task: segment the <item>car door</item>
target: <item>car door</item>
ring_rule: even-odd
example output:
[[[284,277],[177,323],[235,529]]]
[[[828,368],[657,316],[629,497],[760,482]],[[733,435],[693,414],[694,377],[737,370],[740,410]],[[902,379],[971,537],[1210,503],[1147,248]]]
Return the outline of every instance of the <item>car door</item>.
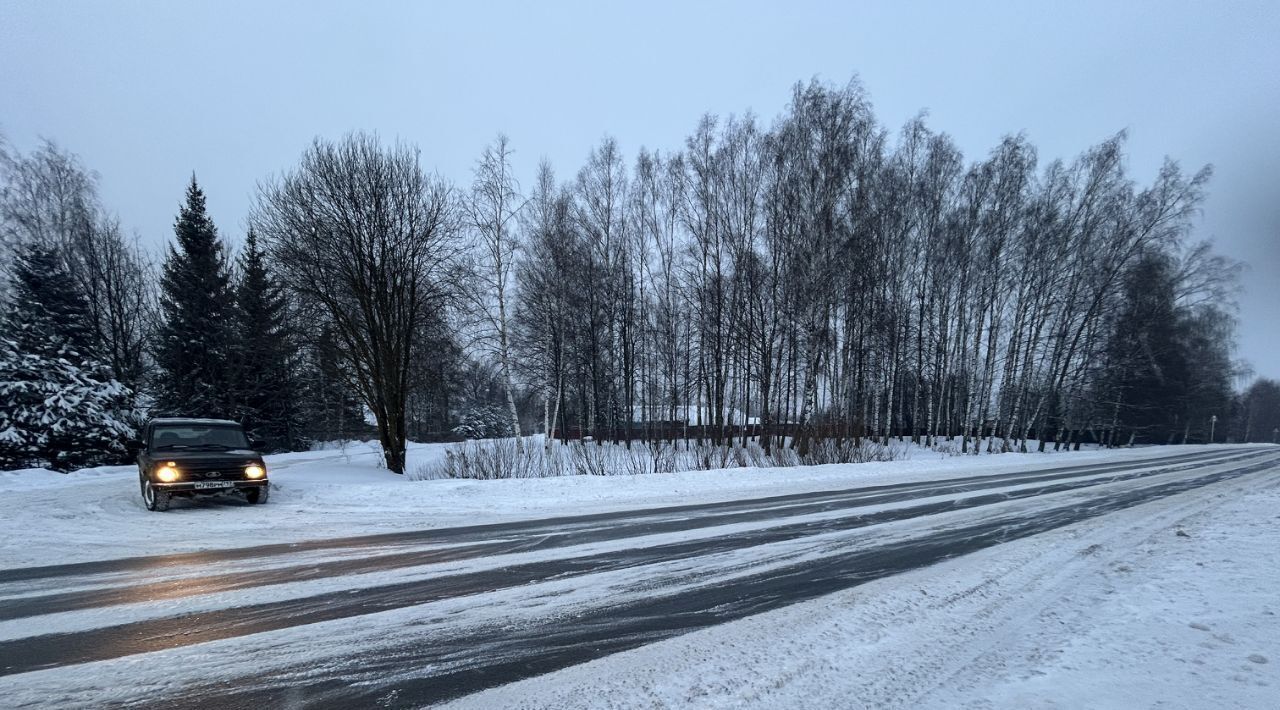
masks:
[[[141,446],[138,455],[137,461],[140,473],[149,473],[151,460],[149,454],[152,429],[151,423],[143,426]]]

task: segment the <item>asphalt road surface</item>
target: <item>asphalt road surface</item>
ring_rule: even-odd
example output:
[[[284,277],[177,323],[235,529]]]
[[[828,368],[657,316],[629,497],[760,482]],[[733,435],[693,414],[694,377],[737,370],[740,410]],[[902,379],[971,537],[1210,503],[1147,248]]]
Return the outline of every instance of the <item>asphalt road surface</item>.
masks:
[[[1277,471],[1280,455],[1274,448],[1239,448],[1108,463],[707,504],[12,570],[0,571],[0,680],[41,679],[66,671],[83,694],[92,693],[95,668],[119,680],[141,671],[135,692],[112,688],[109,701],[129,705],[260,708],[293,705],[321,707],[417,707],[548,672],[716,624],[724,623],[1217,482]],[[163,672],[145,662],[163,658]]]

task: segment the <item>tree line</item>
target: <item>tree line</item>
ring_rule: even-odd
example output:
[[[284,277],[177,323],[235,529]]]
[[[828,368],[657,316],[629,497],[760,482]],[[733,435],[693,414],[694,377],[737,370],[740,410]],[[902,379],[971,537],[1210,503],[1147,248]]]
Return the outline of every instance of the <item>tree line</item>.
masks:
[[[717,444],[739,432],[762,431],[764,449],[785,442],[803,449],[814,432],[919,442],[954,441],[961,451],[1063,447],[1089,441],[1107,444],[1199,442],[1264,435],[1236,428],[1233,295],[1239,266],[1186,238],[1210,175],[1208,167],[1189,174],[1168,160],[1149,185],[1139,185],[1126,171],[1121,133],[1068,160],[1041,162],[1026,136],[1010,135],[982,159],[967,163],[951,139],[918,117],[895,133],[879,126],[858,83],[835,88],[814,82],[796,87],[787,111],[766,128],[755,117],[704,118],[679,152],[640,151],[629,169],[611,138],[593,150],[574,181],[559,186],[549,165],[542,165],[525,207],[524,256],[516,268],[517,348],[527,381],[545,402],[544,429],[570,424],[599,438],[644,438],[683,420]]]
[[[96,176],[51,142],[26,156],[4,150],[0,226],[6,258],[4,351],[0,353],[0,458],[9,466],[38,461],[66,467],[119,458],[140,417],[160,413],[236,418],[277,451],[367,434],[379,438],[390,470],[404,471],[407,440],[514,435],[539,431],[632,442],[676,437],[682,428],[715,446],[752,436],[764,447],[809,447],[815,437],[911,441],[969,452],[1104,444],[1272,441],[1280,428],[1280,387],[1265,379],[1236,394],[1243,367],[1233,359],[1238,265],[1188,238],[1211,171],[1187,172],[1170,159],[1147,184],[1129,175],[1121,132],[1069,159],[1042,161],[1025,135],[1009,135],[985,156],[967,161],[951,138],[917,116],[897,131],[880,125],[860,84],[833,85],[797,84],[785,112],[767,124],[753,116],[703,117],[681,147],[670,152],[642,149],[629,161],[613,138],[602,139],[568,181],[543,160],[526,192],[516,179],[515,150],[503,135],[482,151],[470,184],[457,186],[424,170],[418,148],[362,133],[315,141],[293,168],[261,184],[237,254],[208,217],[204,194],[193,176],[175,221],[174,239],[157,265],[97,200]]]

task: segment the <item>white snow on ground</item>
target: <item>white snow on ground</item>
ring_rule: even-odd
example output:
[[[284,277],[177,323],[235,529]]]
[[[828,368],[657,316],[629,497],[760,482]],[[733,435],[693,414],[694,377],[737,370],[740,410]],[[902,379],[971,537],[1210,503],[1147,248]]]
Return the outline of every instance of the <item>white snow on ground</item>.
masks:
[[[1147,708],[1276,708],[1280,703],[1280,475],[1272,471],[1174,496],[793,606],[678,637],[460,699],[456,708],[742,708]]]
[[[748,531],[852,517],[946,501],[959,501],[988,494],[1033,490],[1045,484],[1036,482],[912,499],[898,502],[853,506],[820,513],[776,517],[760,521],[722,525],[527,552],[487,556],[448,562],[395,568],[390,570],[260,586],[251,588],[162,599],[140,598],[139,602],[39,616],[38,620],[23,618],[0,621],[0,642],[29,636],[34,622],[42,633],[66,633],[181,614],[196,614],[248,604],[257,604],[405,582],[420,581],[547,560],[583,557],[609,552],[740,534]],[[943,513],[923,519],[911,519],[875,525],[861,530],[818,534],[719,555],[719,562],[704,556],[698,559],[697,568],[705,573],[718,567],[749,568],[752,573],[762,572],[769,564],[793,563],[809,555],[830,554],[868,545],[871,540],[898,540],[951,523],[964,524],[976,518],[1029,512],[1088,498],[1096,492],[1087,488]],[[122,584],[150,583],[227,572],[221,565],[201,565],[189,568],[147,570],[145,578],[111,575]],[[42,593],[111,587],[93,574],[81,585],[76,578],[54,578]],[[1153,475],[1107,486],[1112,491],[1140,488],[1189,476],[1185,471]],[[1236,461],[1196,469],[1192,475],[1202,475],[1239,466]],[[637,568],[631,572],[640,581],[654,582],[659,574],[651,568]],[[34,596],[36,592],[13,594],[11,585],[0,585],[0,600]],[[285,562],[306,565],[291,555],[263,566],[260,562],[251,569],[262,569]],[[426,545],[395,546],[386,551],[394,553],[438,547]],[[1083,475],[1073,481],[1104,481],[1115,474]],[[377,556],[377,551],[361,550],[362,557]],[[678,562],[679,572],[688,573],[685,562]]]
[[[1153,502],[847,591],[619,654],[459,700],[462,707],[1147,707],[1274,707],[1276,677],[1280,523],[1280,468]],[[6,704],[86,706],[160,698],[200,683],[247,676],[304,679],[338,669],[360,671],[351,650],[375,654],[492,627],[516,628],[631,600],[667,595],[887,540],[902,540],[1006,513],[1025,515],[1090,494],[1082,489],[694,557],[513,586],[485,593],[105,661],[0,677],[0,696]],[[440,518],[464,522],[776,494],[1185,453],[1184,447],[1155,451],[937,459],[799,469],[491,482],[409,482],[324,453],[294,455],[271,462],[279,490],[316,503],[340,493],[389,500],[392,519],[405,525],[424,509],[465,508]],[[4,639],[74,629],[399,581],[735,532],[755,527],[750,523],[319,580],[14,620],[0,625]],[[127,469],[63,477],[61,485],[5,481],[18,499],[57,490],[87,506],[91,495],[104,495],[130,517],[104,521],[123,530],[170,519],[217,532],[280,514],[303,535],[303,516],[325,519],[323,506],[200,504],[162,515],[147,513],[114,487],[133,488],[133,473]],[[371,504],[361,517],[356,506],[323,524],[350,535],[385,511]],[[1207,467],[1103,485],[1113,491],[1216,470]],[[893,508],[891,503],[775,519],[771,525]],[[501,650],[479,648],[442,661],[449,668]],[[178,526],[167,528],[185,544],[209,539],[180,535]],[[87,540],[88,528],[61,522]],[[228,547],[226,534],[209,546]]]
[[[167,513],[148,513],[141,504],[135,466],[107,467],[63,474],[40,470],[0,472],[0,568],[42,565],[429,528],[791,494],[887,483],[940,479],[1187,453],[1214,447],[1181,447],[1032,454],[945,456],[922,449],[910,450],[909,459],[890,462],[763,469],[746,468],[647,475],[482,481],[464,480],[411,481],[381,468],[377,446],[353,444],[343,449],[266,456],[272,487],[270,503],[254,507],[233,496],[177,502]],[[410,470],[443,456],[447,445],[423,444],[410,446]]]

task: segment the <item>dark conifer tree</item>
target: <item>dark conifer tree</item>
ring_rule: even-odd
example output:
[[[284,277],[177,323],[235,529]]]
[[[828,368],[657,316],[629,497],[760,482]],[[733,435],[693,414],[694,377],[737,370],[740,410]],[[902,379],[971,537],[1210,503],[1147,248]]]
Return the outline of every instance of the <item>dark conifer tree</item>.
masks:
[[[12,280],[11,307],[7,320],[8,332],[21,351],[48,356],[67,356],[77,362],[94,356],[92,320],[87,300],[66,267],[61,255],[56,248],[31,244],[20,250]]]
[[[46,466],[65,471],[84,466],[121,462],[128,452],[128,443],[135,435],[132,391],[110,377],[109,368],[93,357],[89,307],[55,248],[31,245],[23,249],[12,274],[10,304],[4,318],[4,336],[0,338],[0,468]]]
[[[1138,263],[1126,279],[1122,306],[1117,316],[1109,346],[1107,374],[1112,395],[1110,399],[1116,408],[1115,419],[1143,443],[1167,443],[1178,425],[1170,417],[1177,412],[1177,399],[1186,367],[1178,345],[1177,316],[1171,263],[1165,255],[1151,254]]]
[[[160,412],[176,415],[230,417],[237,413],[234,400],[235,302],[225,251],[206,209],[205,197],[193,176],[175,224],[176,244],[171,246],[163,268],[160,299],[162,320],[159,326],[155,356],[158,369],[156,388],[157,404]]]
[[[252,437],[263,440],[269,450],[288,450],[295,446],[297,416],[291,369],[292,339],[286,322],[287,301],[278,283],[269,270],[265,253],[260,247],[255,233],[250,229],[239,262],[239,279],[236,287],[237,317],[236,397],[241,420]]]
[[[311,442],[321,442],[343,440],[369,433],[370,427],[364,422],[363,409],[349,384],[350,373],[346,371],[339,346],[332,327],[326,324],[320,327],[305,349],[298,377],[298,406],[305,438]]]
[[[1280,443],[1280,382],[1260,377],[1244,391],[1238,398],[1236,409],[1235,439],[1242,442],[1259,442]]]

